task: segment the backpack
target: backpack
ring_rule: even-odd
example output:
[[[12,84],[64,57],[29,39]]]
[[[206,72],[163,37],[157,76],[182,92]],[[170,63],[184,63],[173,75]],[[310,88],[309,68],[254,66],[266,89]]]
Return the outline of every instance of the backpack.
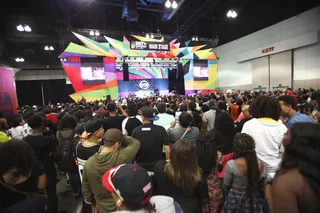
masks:
[[[60,169],[63,172],[68,172],[72,171],[74,167],[73,148],[73,139],[75,134],[74,129],[69,136],[65,138],[65,137],[62,136],[61,131],[58,132],[58,136],[59,144],[57,150],[57,158]]]

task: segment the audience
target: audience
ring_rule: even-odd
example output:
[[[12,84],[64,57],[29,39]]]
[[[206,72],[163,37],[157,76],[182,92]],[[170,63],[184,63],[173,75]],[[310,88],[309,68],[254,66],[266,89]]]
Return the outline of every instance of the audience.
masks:
[[[186,112],[184,112],[180,114],[179,119],[179,125],[175,125],[175,123],[173,123],[174,127],[169,129],[168,132],[169,139],[171,144],[173,144],[177,141],[181,139],[184,139],[190,142],[196,143],[199,133],[199,129],[193,126],[193,120],[192,115]]]
[[[83,181],[82,185],[83,191],[83,195],[86,202],[92,204],[93,208],[98,208],[100,213],[106,213],[114,211],[117,209],[116,203],[114,202],[110,193],[101,187],[101,179],[105,172],[110,169],[116,166],[127,163],[132,163],[139,149],[140,144],[138,140],[128,136],[123,136],[120,130],[116,129],[110,129],[103,135],[103,144],[102,148],[91,157],[89,158],[84,167],[83,174]]]
[[[8,131],[8,133],[13,139],[17,139],[22,140],[23,136],[24,138],[23,132],[23,128],[24,122],[22,118],[20,117],[15,117],[11,125],[11,127]]]
[[[170,127],[171,123],[175,121],[175,117],[167,113],[166,112],[166,107],[165,103],[162,102],[157,105],[158,115],[156,115],[160,118],[158,120],[154,121],[154,124],[157,125],[164,127],[167,131]]]
[[[292,125],[298,122],[309,122],[314,123],[315,121],[307,115],[306,114],[302,114],[296,110],[298,110],[297,102],[296,100],[293,96],[285,95],[278,98],[278,99],[282,109],[282,114],[284,118],[287,118],[286,125],[287,128],[291,128]]]
[[[196,148],[197,153],[199,166],[202,170],[203,174],[207,181],[208,187],[208,203],[203,206],[202,213],[217,213],[221,212],[223,206],[224,200],[224,194],[218,174],[218,153],[214,143],[209,139],[209,140],[203,135],[198,137],[197,144],[197,150]]]
[[[183,213],[180,207],[171,197],[163,196],[152,196],[152,190],[151,179],[148,174],[146,170],[140,166],[135,164],[127,164],[118,166],[107,171],[102,178],[102,183],[107,190],[111,193],[115,203],[116,203],[118,209],[120,209],[119,213],[128,213],[132,212],[139,213]]]
[[[44,106],[27,106],[19,107],[18,112],[10,121],[10,127],[6,123],[4,116],[1,116],[0,145],[0,212],[10,213],[27,212],[58,212],[66,210],[60,206],[65,197],[74,195],[73,199],[88,202],[78,206],[83,213],[100,212],[173,212],[207,213],[234,212],[266,212],[267,207],[273,212],[319,212],[319,161],[319,112],[320,92],[312,89],[288,90],[284,91],[237,92],[184,96],[177,95],[140,98],[135,97],[114,101],[108,98],[106,108],[102,100],[90,102],[68,103]],[[61,184],[72,193],[61,193]],[[83,192],[80,196],[81,183]],[[242,133],[235,136],[236,132]],[[56,193],[59,197],[58,204]]]
[[[172,197],[175,201],[179,203],[184,213],[202,213],[202,205],[208,202],[208,187],[206,179],[202,173],[198,163],[195,144],[189,142],[185,140],[179,140],[173,145],[170,156],[170,160],[166,161],[159,161],[155,164],[154,169],[155,189],[157,194]]]
[[[277,172],[276,176],[272,183],[271,189],[267,191],[266,196],[270,210],[274,213],[293,212],[291,213],[301,212],[316,213],[320,212],[320,202],[319,204],[320,196],[320,127],[318,124],[306,123],[296,123],[288,130],[283,139],[283,143],[285,150],[280,168]]]
[[[237,212],[250,213],[252,212],[259,213],[264,213],[263,189],[267,174],[267,168],[262,161],[258,160],[255,150],[255,141],[250,135],[243,133],[239,133],[234,137],[233,148],[233,160],[228,161],[225,172],[224,183],[226,199],[222,212],[228,213]]]
[[[137,127],[142,125],[142,119],[140,115],[138,115],[138,111],[135,103],[131,101],[130,100],[127,104],[127,111],[128,117],[123,120],[122,125],[122,133],[125,135],[131,136],[134,129]]]
[[[135,159],[135,163],[139,164],[149,172],[153,172],[153,167],[156,162],[164,159],[163,154],[163,148],[165,152],[166,159],[169,159],[170,153],[170,144],[167,132],[162,126],[154,125],[152,122],[159,119],[155,109],[148,107],[144,107],[142,110],[142,115],[143,125],[138,127],[133,131],[132,136],[137,139],[140,143],[140,148]]]
[[[54,157],[56,150],[56,143],[53,138],[49,136],[43,135],[43,131],[45,127],[44,124],[44,119],[38,115],[34,115],[27,120],[28,124],[32,129],[32,133],[24,138],[22,139],[32,147],[38,160],[42,165],[46,173],[47,179],[47,185],[46,189],[48,196],[48,212],[53,213],[57,212],[57,201],[56,190],[57,174],[56,169],[54,164],[55,162]]]
[[[20,140],[14,140],[3,143],[0,143],[0,211],[6,213],[17,213],[21,212],[28,213],[45,213],[46,200],[44,190],[46,186],[46,176],[42,165],[37,160],[31,147],[27,144]]]
[[[118,115],[117,110],[117,105],[114,103],[112,102],[107,104],[107,110],[109,114],[109,116],[103,120],[103,127],[105,132],[109,129],[115,128],[121,131],[122,131],[122,124],[123,120],[127,117],[120,115]],[[119,109],[122,111],[124,111],[120,104],[119,107],[120,105]]]
[[[280,121],[281,109],[279,102],[274,97],[264,96],[259,96],[254,99],[249,109],[251,114],[253,118],[245,123],[242,130],[242,133],[246,133],[253,137],[255,144],[255,151],[258,158],[266,164],[268,171],[268,175],[267,179],[270,180],[273,178],[280,164],[283,150],[282,143],[282,139],[284,134],[287,130],[284,124]]]

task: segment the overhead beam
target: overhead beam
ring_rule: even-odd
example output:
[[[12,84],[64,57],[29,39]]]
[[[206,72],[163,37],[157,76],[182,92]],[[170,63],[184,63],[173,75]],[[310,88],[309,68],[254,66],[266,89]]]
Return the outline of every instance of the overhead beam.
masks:
[[[138,3],[137,4],[137,9],[140,10],[154,12],[165,13],[167,12],[160,7],[149,7],[143,6],[140,2]],[[97,3],[103,5],[110,6],[119,7],[123,8],[124,6],[124,4],[122,3],[118,3],[106,1],[100,0],[95,0],[94,3]]]
[[[8,33],[6,34],[1,34],[2,37],[7,40],[15,42],[24,43],[37,43],[54,44],[59,44],[59,39],[57,35],[46,35],[31,33]]]
[[[197,10],[193,13],[189,14],[184,14],[183,19],[181,20],[185,20],[183,22],[173,34],[173,38],[177,38],[187,32],[187,30],[191,27],[198,21],[205,16],[206,16],[210,9],[211,9],[220,3],[223,0],[206,0],[201,6],[197,8]]]

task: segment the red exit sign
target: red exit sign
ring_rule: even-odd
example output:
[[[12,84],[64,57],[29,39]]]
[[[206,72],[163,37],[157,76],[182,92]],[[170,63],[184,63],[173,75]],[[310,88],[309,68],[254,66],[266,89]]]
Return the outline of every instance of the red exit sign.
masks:
[[[263,49],[262,52],[263,54],[266,53],[274,51],[274,47],[270,47],[270,48]]]

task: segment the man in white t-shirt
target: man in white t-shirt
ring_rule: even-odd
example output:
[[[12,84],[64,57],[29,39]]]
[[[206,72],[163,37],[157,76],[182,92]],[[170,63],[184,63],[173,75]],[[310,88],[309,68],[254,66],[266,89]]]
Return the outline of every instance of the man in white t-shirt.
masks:
[[[210,110],[206,112],[203,114],[202,123],[202,129],[207,129],[207,131],[209,131],[213,129],[214,127],[217,111],[217,101],[214,99],[210,99],[209,104],[208,102]]]

